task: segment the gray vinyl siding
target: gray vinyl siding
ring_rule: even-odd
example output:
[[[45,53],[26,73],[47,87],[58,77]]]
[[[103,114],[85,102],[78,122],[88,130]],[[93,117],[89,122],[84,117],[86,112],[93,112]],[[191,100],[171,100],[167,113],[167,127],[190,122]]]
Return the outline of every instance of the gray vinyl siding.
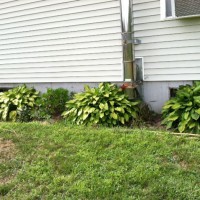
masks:
[[[0,83],[57,82],[95,82],[110,81],[117,82],[123,80],[122,54],[121,37],[120,8],[120,4],[118,0],[83,0],[79,1],[75,0],[23,0],[19,1],[9,0],[1,0],[0,5]]]
[[[141,40],[141,44],[135,46],[135,53],[136,57],[144,57],[144,81],[171,81],[194,80],[200,80],[200,17],[192,18],[181,19],[161,20],[160,0],[133,0],[133,19],[134,37]]]

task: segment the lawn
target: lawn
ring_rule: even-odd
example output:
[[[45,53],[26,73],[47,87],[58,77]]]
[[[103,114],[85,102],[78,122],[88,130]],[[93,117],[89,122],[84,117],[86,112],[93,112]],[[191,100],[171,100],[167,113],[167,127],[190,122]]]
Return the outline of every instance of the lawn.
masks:
[[[17,199],[22,200],[65,200],[87,199],[98,200],[131,200],[135,199],[148,200],[166,199],[173,200],[196,200],[200,199],[200,139],[176,136],[164,132],[145,130],[137,130],[121,128],[106,128],[67,126],[61,123],[51,125],[38,123],[0,123],[0,199],[13,200]]]

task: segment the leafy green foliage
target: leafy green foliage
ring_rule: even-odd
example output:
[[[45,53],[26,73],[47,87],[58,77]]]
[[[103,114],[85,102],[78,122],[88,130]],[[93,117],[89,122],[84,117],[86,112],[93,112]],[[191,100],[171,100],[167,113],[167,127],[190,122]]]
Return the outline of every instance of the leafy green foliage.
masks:
[[[193,86],[188,85],[184,86],[180,86],[176,94],[176,97],[172,98],[167,102],[163,108],[162,113],[164,119],[163,122],[167,127],[168,129],[173,128],[179,131],[179,132],[183,132],[200,133],[200,81],[195,81]]]
[[[54,89],[49,88],[46,93],[42,94],[41,99],[40,97],[37,101],[38,108],[35,112],[34,114],[40,118],[47,118],[52,116],[59,115],[65,110],[65,104],[69,99],[69,94],[68,90],[62,88]]]
[[[161,117],[161,115],[156,113],[153,111],[151,109],[147,103],[143,102],[140,105],[139,110],[140,108],[139,117],[139,125],[155,125],[160,121]]]
[[[39,92],[38,92],[33,88],[28,88],[24,85],[14,88],[9,90],[5,92],[0,93],[0,119],[4,121],[17,121],[15,120],[25,121],[23,120],[24,118],[26,122],[30,116],[30,112],[29,111],[33,109],[35,107],[36,103],[36,99],[38,98]]]
[[[48,120],[52,118],[52,116],[48,114],[47,113],[44,109],[40,107],[40,104],[39,106],[37,101],[37,105],[35,109],[31,111],[31,119],[35,121],[39,121]]]
[[[79,124],[99,124],[111,126],[118,125],[122,125],[128,122],[132,119],[137,119],[139,110],[138,105],[139,105],[139,101],[132,102],[128,100],[128,98],[116,85],[107,83],[101,83],[98,88],[90,88],[89,86],[85,86],[85,90],[83,93],[75,94],[73,99],[66,103],[67,111],[63,112],[62,116],[70,120],[74,123]]]

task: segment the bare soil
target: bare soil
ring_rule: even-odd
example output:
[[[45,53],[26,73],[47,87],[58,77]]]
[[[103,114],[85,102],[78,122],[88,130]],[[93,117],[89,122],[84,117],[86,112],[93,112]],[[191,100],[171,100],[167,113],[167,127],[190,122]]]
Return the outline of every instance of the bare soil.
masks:
[[[13,142],[9,140],[5,140],[1,138],[0,139],[0,163],[3,163],[8,161],[14,157],[15,153],[15,146]],[[0,185],[5,184],[11,181],[12,177],[8,176],[9,177],[0,177]]]
[[[3,160],[11,159],[14,155],[15,146],[13,142],[9,140],[5,140],[1,138],[0,139],[0,162],[5,161]]]

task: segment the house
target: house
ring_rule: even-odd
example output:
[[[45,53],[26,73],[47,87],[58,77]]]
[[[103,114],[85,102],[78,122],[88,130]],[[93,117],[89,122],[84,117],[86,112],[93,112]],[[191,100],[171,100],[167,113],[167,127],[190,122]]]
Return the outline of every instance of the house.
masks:
[[[133,0],[133,16],[134,20],[133,24],[134,30],[134,37],[140,40],[141,44],[135,45],[135,56],[143,58],[144,66],[144,76],[143,93],[145,101],[148,102],[155,111],[159,112],[164,103],[170,98],[170,91],[182,84],[191,84],[193,80],[200,80],[200,16],[200,0]]]
[[[78,91],[82,90],[84,84],[89,84],[95,86],[100,82],[114,82],[120,84],[125,82],[130,83],[144,79],[140,88],[140,92],[144,99],[155,111],[160,112],[161,108],[165,101],[170,98],[170,91],[182,84],[190,83],[194,80],[200,80],[200,16],[200,0],[79,0],[1,0],[0,5],[0,88],[2,89],[13,87],[22,83],[33,86],[37,89],[44,91],[49,87],[55,88],[60,87],[64,87],[74,91]],[[135,64],[131,61],[135,59]]]

